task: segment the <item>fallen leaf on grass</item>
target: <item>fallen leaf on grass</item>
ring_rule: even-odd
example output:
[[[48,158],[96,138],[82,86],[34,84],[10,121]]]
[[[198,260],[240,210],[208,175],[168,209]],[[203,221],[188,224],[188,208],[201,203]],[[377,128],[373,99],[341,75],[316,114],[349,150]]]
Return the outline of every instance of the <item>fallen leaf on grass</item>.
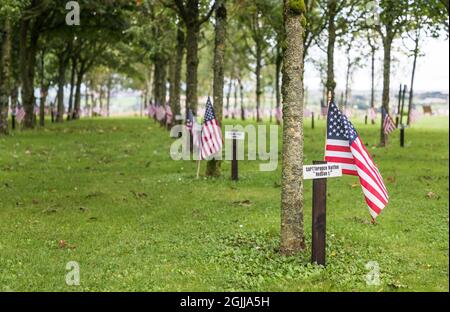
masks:
[[[241,206],[248,207],[252,205],[251,201],[249,200],[244,200],[240,201],[234,201],[233,204]]]
[[[429,191],[426,196],[428,197],[426,198],[433,199],[439,199],[440,197],[440,196],[431,191]]]
[[[388,176],[387,179],[388,182],[393,183],[397,180],[396,179],[394,176]]]
[[[59,248],[62,249],[74,249],[77,247],[74,245],[68,244],[67,241],[63,240],[59,240],[58,245]]]
[[[354,188],[359,186],[359,183],[353,183],[355,184],[351,184],[351,188]]]

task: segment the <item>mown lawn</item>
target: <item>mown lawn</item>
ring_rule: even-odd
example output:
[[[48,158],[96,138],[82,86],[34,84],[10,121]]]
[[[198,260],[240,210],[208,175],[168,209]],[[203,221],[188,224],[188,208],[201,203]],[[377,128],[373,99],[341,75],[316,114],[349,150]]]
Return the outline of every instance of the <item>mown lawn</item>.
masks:
[[[390,193],[390,204],[378,219],[378,225],[372,225],[356,178],[346,177],[330,180],[328,185],[327,246],[327,268],[310,264],[311,181],[305,182],[305,231],[308,249],[298,256],[284,257],[278,254],[280,219],[280,165],[275,172],[259,172],[258,161],[240,161],[240,181],[235,183],[229,180],[230,162],[223,163],[223,177],[215,179],[195,179],[196,162],[192,161],[172,161],[169,156],[169,148],[173,140],[155,122],[145,119],[81,120],[0,138],[0,291],[367,291],[449,291],[449,224],[448,177],[449,155],[448,118],[433,117],[424,119],[406,132],[406,148],[398,147],[398,133],[394,134],[389,147],[382,149],[374,147],[378,141],[378,126],[355,124],[381,171]],[[313,131],[307,121],[305,128],[305,164],[323,158],[324,130],[322,120]],[[67,286],[65,282],[67,261],[78,261],[82,279],[79,286]],[[380,286],[367,285],[365,279],[369,271],[365,264],[376,260],[380,270]]]

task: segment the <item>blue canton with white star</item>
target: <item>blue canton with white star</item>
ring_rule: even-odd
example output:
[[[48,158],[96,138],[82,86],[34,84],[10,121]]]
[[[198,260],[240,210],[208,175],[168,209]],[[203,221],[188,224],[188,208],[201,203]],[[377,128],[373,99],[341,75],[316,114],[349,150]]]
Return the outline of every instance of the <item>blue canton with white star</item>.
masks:
[[[329,106],[327,121],[327,139],[344,140],[348,140],[350,145],[358,136],[356,131],[352,124],[344,114],[337,107],[334,102],[331,102]]]
[[[215,119],[215,115],[214,110],[212,104],[210,100],[210,98],[208,98],[206,105],[205,115],[204,117],[204,121],[205,123],[214,119]]]

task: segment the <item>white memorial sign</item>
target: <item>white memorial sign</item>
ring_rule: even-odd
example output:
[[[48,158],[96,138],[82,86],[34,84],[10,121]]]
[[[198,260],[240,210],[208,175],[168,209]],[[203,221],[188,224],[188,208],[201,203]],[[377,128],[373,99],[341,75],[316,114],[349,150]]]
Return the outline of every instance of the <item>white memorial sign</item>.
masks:
[[[338,177],[342,176],[342,168],[340,164],[329,163],[327,164],[313,165],[309,165],[303,166],[303,178],[306,179],[314,179],[329,178]]]
[[[245,138],[245,132],[230,131],[226,131],[225,134],[225,138],[228,139],[244,140]]]

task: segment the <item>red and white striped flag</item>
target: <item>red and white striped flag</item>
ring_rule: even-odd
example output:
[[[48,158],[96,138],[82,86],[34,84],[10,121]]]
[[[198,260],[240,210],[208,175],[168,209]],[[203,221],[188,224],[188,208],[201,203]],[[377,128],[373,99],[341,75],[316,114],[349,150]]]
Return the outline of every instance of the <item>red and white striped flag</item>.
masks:
[[[201,159],[205,159],[220,152],[223,146],[223,142],[221,128],[215,116],[214,109],[209,97],[208,98],[204,118],[204,122],[202,126],[201,139]]]
[[[396,128],[396,124],[395,123],[388,113],[384,107],[382,107],[383,128],[385,134],[388,135],[393,132]]]
[[[359,177],[360,182],[365,199],[372,217],[374,219],[379,215],[388,202],[388,194],[381,175],[355,129],[352,124],[333,102],[331,102],[328,113],[327,122],[327,132],[325,158],[326,162],[342,164],[343,174],[354,175]]]
[[[19,122],[17,123],[22,123],[22,122],[25,117],[26,113],[23,107],[19,107],[21,108],[16,108],[16,120]]]
[[[170,107],[170,105],[166,105],[166,124],[171,124],[173,120],[173,115],[172,111]]]
[[[158,121],[162,121],[166,116],[166,111],[163,105],[159,105],[158,107],[157,105],[156,112],[156,118]]]

